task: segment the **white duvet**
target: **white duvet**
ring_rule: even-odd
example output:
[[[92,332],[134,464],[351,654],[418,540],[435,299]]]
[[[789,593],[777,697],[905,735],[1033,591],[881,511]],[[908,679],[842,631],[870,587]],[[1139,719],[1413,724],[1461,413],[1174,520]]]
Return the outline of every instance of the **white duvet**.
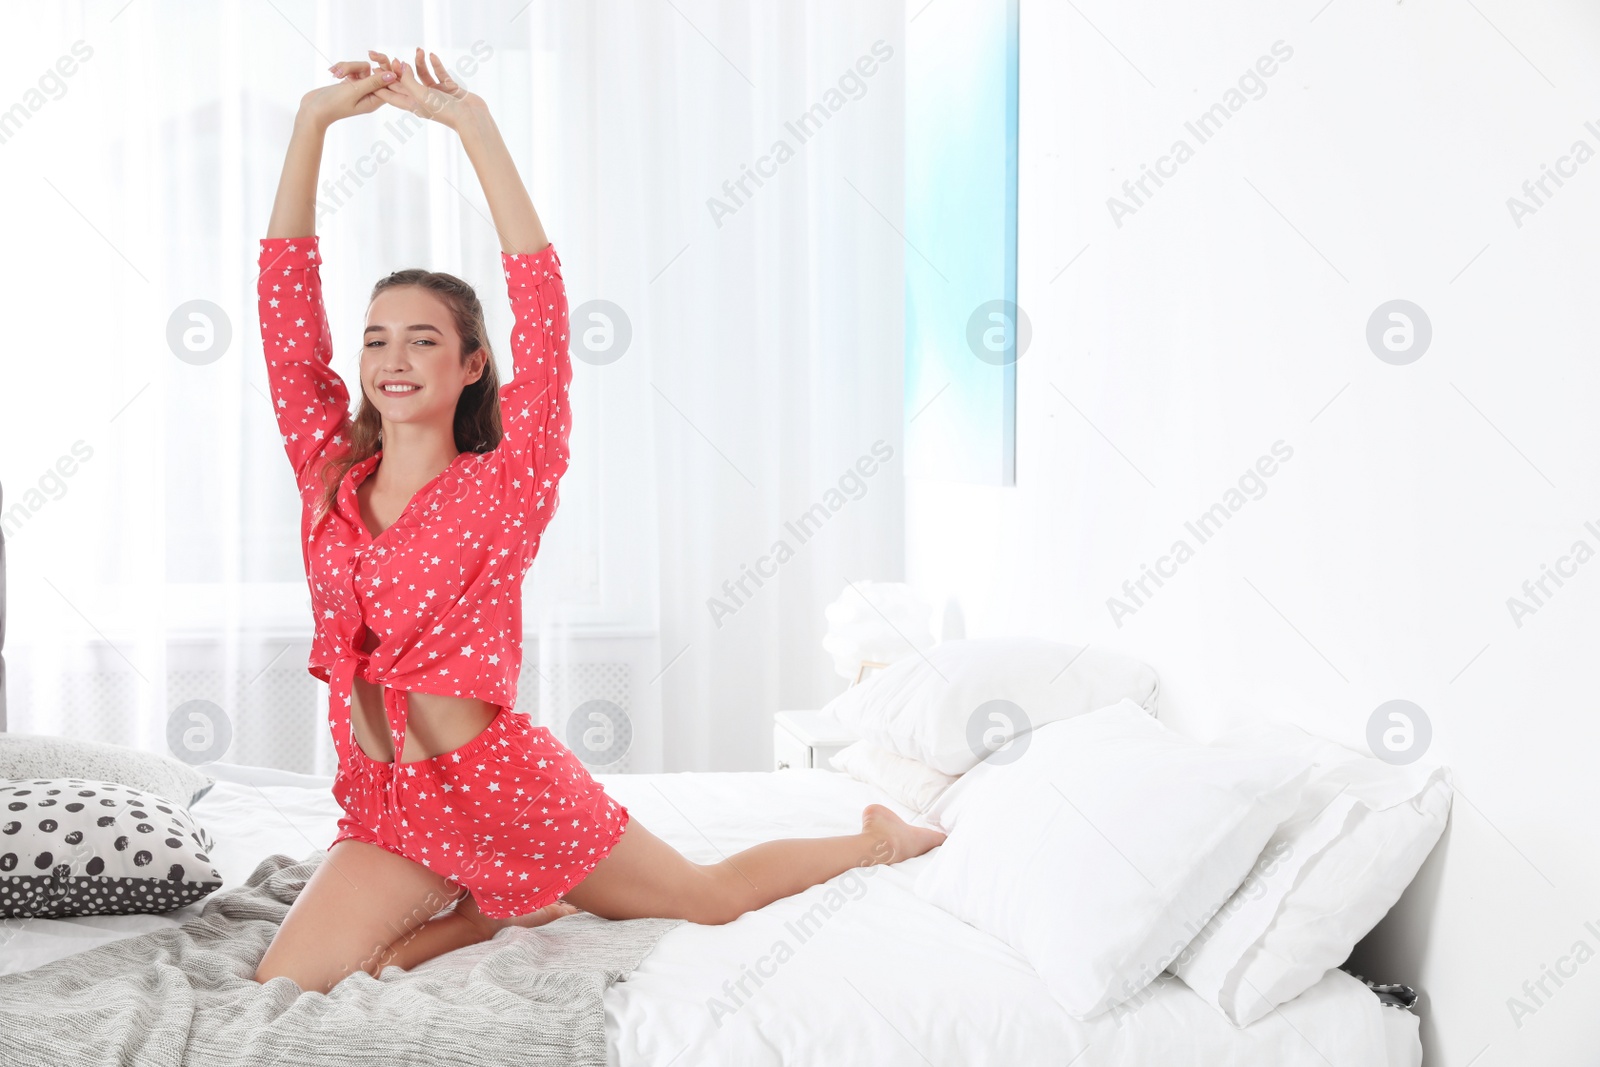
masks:
[[[1014,949],[913,895],[910,886],[925,856],[890,867],[859,868],[720,927],[687,924],[667,934],[635,973],[606,993],[608,1048],[615,1067],[864,1063],[878,1065],[1050,1064],[1075,1067],[1154,1065],[1165,1067],[1414,1067],[1422,1061],[1415,1016],[1383,1006],[1361,983],[1339,971],[1248,1029],[1239,1030],[1175,979],[1165,978],[1139,997],[1137,1011],[1077,1023],[1052,1001],[1039,977]],[[693,859],[708,863],[769,838],[857,832],[862,807],[875,801],[911,815],[878,789],[824,769],[793,771],[596,776],[645,825]],[[331,841],[338,816],[330,779],[215,763],[207,768],[220,782],[192,810],[219,843],[212,855],[229,889],[241,883],[263,856],[277,851],[300,859]],[[200,911],[193,905],[164,915],[0,921],[0,974],[19,972],[104,942],[181,922]],[[421,966],[450,967],[448,954]]]

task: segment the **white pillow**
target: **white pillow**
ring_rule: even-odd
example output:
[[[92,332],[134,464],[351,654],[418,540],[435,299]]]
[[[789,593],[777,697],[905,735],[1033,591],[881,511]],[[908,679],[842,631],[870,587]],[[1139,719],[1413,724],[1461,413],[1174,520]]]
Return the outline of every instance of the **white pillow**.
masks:
[[[1148,665],[1110,650],[1076,646],[1035,638],[954,639],[899,661],[843,692],[822,709],[878,745],[949,775],[963,775],[1010,738],[1047,723],[1089,712],[1129,697],[1153,713],[1157,689],[1156,673]]]
[[[1219,743],[1255,750],[1300,753],[1315,764],[1297,813],[1278,830],[1240,889],[1182,952],[1170,969],[1236,1025],[1246,1026],[1315,985],[1329,970],[1340,965],[1401,896],[1442,834],[1453,793],[1448,768],[1398,767],[1309,734],[1285,723],[1219,739]]]
[[[1169,731],[1130,699],[1111,707],[1035,729],[1030,745],[1015,762],[995,767],[962,800],[960,819],[914,883],[918,895],[1010,944],[1032,964],[1062,1007],[1076,1019],[1086,1020],[1136,996],[1161,973],[1239,885],[1278,826],[1296,807],[1310,763],[1301,757],[1203,745]]]
[[[868,784],[875,785],[908,808],[921,814],[957,777],[943,774],[918,761],[901,756],[870,741],[863,739],[846,746],[828,759],[832,767]]]

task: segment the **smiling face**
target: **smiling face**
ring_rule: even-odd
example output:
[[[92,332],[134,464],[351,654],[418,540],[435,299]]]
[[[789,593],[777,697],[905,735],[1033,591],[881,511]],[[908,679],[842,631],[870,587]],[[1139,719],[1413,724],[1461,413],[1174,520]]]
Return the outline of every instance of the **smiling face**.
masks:
[[[460,338],[450,307],[439,297],[422,286],[396,285],[380,292],[369,306],[364,335],[360,378],[365,395],[386,423],[416,422],[452,425],[460,392],[482,375],[487,354],[481,349],[463,365]]]

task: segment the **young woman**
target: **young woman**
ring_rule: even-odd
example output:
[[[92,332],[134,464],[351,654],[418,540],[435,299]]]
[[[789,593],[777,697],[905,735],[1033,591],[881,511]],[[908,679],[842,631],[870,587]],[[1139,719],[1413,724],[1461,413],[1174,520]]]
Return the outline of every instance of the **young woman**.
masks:
[[[316,625],[309,670],[330,685],[330,726],[340,761],[333,790],[345,814],[326,856],[292,906],[253,977],[260,983],[285,975],[303,989],[325,992],[350,973],[404,967],[488,938],[507,924],[536,926],[580,909],[611,919],[659,916],[717,925],[857,867],[920,856],[944,838],[874,804],[864,809],[860,834],[766,842],[709,865],[691,862],[628,815],[554,735],[513,710],[521,659],[521,584],[555,508],[570,435],[567,301],[558,260],[484,101],[455,84],[435,55],[430,73],[419,47],[414,66],[381,55],[330,67],[338,83],[305,94],[297,114],[259,263],[259,313],[273,406],[302,499],[301,541]],[[499,384],[480,303],[470,285],[451,275],[414,269],[396,272],[376,283],[366,313],[359,367],[360,406],[352,420],[344,380],[331,368],[332,346],[322,300],[314,196],[325,132],[335,121],[372,112],[387,103],[453,129],[475,169],[490,207],[513,313],[513,377]]]

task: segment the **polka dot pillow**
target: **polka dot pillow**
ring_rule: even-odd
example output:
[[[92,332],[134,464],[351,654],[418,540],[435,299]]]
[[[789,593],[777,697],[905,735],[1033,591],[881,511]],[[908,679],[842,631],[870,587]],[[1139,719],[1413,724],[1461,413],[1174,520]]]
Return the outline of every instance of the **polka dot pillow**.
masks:
[[[222,878],[208,857],[215,843],[185,809],[153,793],[111,782],[77,778],[0,779],[0,918],[49,917],[166,912],[203,898],[221,887]]]

